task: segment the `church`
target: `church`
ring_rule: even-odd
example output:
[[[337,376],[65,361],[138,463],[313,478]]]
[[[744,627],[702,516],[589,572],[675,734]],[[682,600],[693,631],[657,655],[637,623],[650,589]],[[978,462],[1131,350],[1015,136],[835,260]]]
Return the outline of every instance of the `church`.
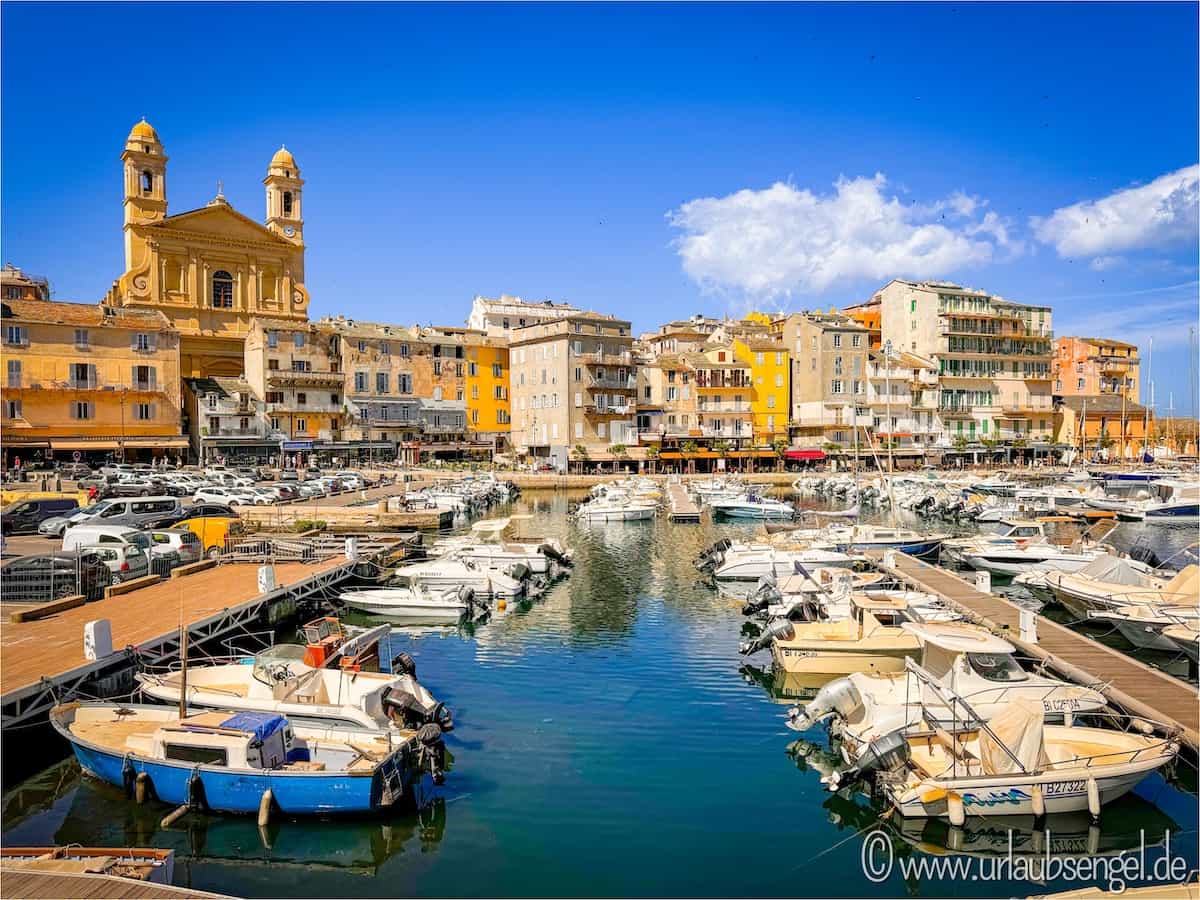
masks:
[[[266,212],[265,223],[260,223],[231,207],[219,187],[217,196],[204,207],[167,215],[167,154],[155,129],[144,119],[133,126],[123,151],[125,270],[102,301],[105,306],[163,313],[180,337],[180,374],[184,379],[242,375],[244,364],[244,340],[254,316],[301,323],[308,320],[309,295],[305,286],[302,199],[303,180],[293,155],[283,146],[271,157],[264,180]]]

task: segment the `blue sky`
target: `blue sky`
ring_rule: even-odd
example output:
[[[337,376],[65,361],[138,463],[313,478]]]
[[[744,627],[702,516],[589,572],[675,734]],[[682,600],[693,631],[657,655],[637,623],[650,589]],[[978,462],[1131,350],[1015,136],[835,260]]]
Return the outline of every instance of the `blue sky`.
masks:
[[[828,307],[862,299],[890,276],[951,278],[1013,299],[1053,303],[1058,333],[1096,333],[1156,344],[1154,374],[1160,407],[1173,390],[1177,410],[1189,405],[1187,330],[1197,316],[1197,5],[528,5],[386,6],[129,4],[122,6],[7,3],[2,7],[2,227],[3,259],[51,277],[58,299],[95,301],[122,270],[120,151],[130,126],[143,115],[157,128],[169,155],[168,200],[175,213],[204,204],[221,178],[234,206],[261,219],[265,165],[281,142],[295,153],[305,178],[307,277],[315,315],[336,312],[402,322],[461,322],[475,293],[561,299],[632,318],[638,330],[687,313]]]

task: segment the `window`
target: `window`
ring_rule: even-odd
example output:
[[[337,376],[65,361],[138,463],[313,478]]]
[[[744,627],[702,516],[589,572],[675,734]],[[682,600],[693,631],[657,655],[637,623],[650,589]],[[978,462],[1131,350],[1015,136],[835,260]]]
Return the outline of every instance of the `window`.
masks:
[[[330,393],[330,405],[336,406],[340,404],[340,395],[336,393]]]
[[[843,394],[844,390],[844,385],[842,380],[838,379],[834,379],[831,383],[831,394],[838,395]]]
[[[377,393],[388,393],[388,382],[389,380],[387,372],[380,372],[376,374],[376,389]]]
[[[306,405],[307,400],[307,396],[305,392],[298,392],[296,395],[296,402],[298,406],[302,406]]]
[[[305,333],[297,332],[293,334],[293,343],[295,348],[301,348],[305,346]]]
[[[134,406],[134,419],[140,421],[148,421],[154,419],[154,405],[149,403],[136,403]]]
[[[464,375],[464,368],[462,363],[457,363],[455,366],[455,373],[456,377],[462,378]]]
[[[296,433],[303,433],[307,432],[307,423],[305,418],[299,418],[295,420],[295,429]]]
[[[402,343],[399,348],[401,357],[408,357],[410,354],[410,346],[406,343]]]
[[[756,365],[760,366],[764,365],[764,353],[760,352],[756,352]]]
[[[832,338],[832,344],[833,348],[841,348],[842,344],[842,335],[839,333],[835,333]]]
[[[293,212],[293,194],[289,191],[284,191],[282,196],[283,204],[283,215],[286,217],[290,217]]]
[[[267,338],[267,348],[276,348],[278,345],[278,332],[274,331],[268,331],[266,336]]]
[[[1085,387],[1085,379],[1079,378],[1077,381],[1077,390],[1082,391]]]
[[[152,338],[149,333],[136,333],[134,340],[134,348],[138,351],[146,352],[154,349]]]
[[[267,391],[265,398],[267,403],[282,403],[284,400],[284,395],[282,391]]]
[[[307,360],[292,360],[291,368],[292,372],[307,373],[311,371],[311,362]]]
[[[94,416],[94,408],[92,403],[88,402],[77,402],[71,403],[71,418],[75,420],[91,420]]]
[[[22,386],[22,364],[21,360],[13,360],[11,359],[7,361],[7,378],[6,385],[10,388],[18,388]]]
[[[410,394],[412,391],[412,377],[410,374],[402,373],[397,375],[397,391],[402,394]]]
[[[435,359],[432,364],[433,368],[433,374],[436,376],[440,376],[442,373],[442,365],[440,359]]]
[[[783,373],[776,373],[775,384],[776,388],[783,388]]]
[[[280,420],[278,417],[271,417],[270,422],[270,426],[273,431],[279,431],[281,427]]]
[[[268,363],[267,367],[269,371],[279,371],[279,359],[272,358],[268,359]]]
[[[6,417],[10,419],[21,418],[21,400],[5,400],[4,410]]]
[[[212,275],[212,308],[233,308],[233,277],[228,271],[219,270]]]
[[[354,376],[354,381],[355,391],[359,393],[364,393],[367,391],[368,377],[368,373],[364,371],[362,372],[356,372]]]
[[[5,327],[5,344],[20,346],[26,344],[26,332],[24,328],[20,326],[9,325]]]
[[[151,366],[133,366],[131,372],[131,380],[133,389],[138,390],[156,390],[156,369]]]
[[[503,377],[503,372],[501,364],[497,363],[492,365],[492,374],[493,378],[498,379]]]
[[[74,363],[70,365],[70,383],[72,387],[79,388],[92,388],[96,387],[95,373],[95,366],[84,363]]]
[[[385,341],[380,343],[380,353],[383,355],[390,355],[390,342]]]
[[[441,401],[443,398],[443,388],[439,386],[433,388],[433,399],[436,401]]]
[[[87,349],[90,345],[90,337],[88,329],[78,328],[75,331],[75,346],[80,349]]]
[[[141,174],[141,189],[143,194],[149,194],[153,193],[153,173],[148,170],[144,170]]]
[[[856,334],[852,335],[852,339],[851,344],[852,348],[861,348],[861,335]]]
[[[775,395],[769,395],[767,399],[767,408],[771,409],[775,409]]]

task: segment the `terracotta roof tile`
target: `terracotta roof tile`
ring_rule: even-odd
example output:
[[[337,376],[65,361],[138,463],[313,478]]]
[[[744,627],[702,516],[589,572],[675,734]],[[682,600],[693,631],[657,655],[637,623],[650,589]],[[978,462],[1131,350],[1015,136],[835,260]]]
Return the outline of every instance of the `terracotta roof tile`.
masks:
[[[138,329],[152,329],[160,331],[173,331],[169,320],[160,311],[67,302],[31,300],[5,300],[0,314],[4,319],[50,324]]]

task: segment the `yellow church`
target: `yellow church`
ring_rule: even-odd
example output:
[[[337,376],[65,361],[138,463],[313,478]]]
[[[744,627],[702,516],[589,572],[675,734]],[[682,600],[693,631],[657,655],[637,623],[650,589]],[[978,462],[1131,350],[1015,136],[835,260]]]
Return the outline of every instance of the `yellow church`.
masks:
[[[265,184],[266,222],[261,224],[231,207],[219,186],[217,196],[204,207],[167,215],[167,154],[155,129],[143,119],[132,128],[121,157],[124,167],[124,202],[125,270],[101,303],[107,306],[161,312],[180,335],[180,365],[182,378],[241,375],[244,367],[244,338],[255,315],[278,320],[308,321],[309,295],[304,283],[304,253],[302,205],[303,180],[294,157],[285,147],[278,150],[268,163]]]

